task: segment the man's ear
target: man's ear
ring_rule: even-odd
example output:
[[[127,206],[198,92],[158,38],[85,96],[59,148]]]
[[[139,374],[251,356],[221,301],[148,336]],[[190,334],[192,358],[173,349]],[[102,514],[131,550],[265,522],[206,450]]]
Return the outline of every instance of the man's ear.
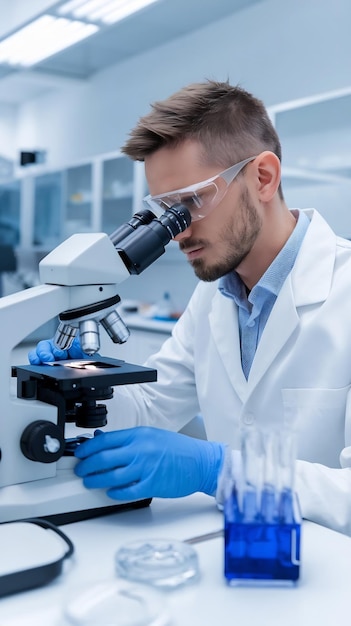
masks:
[[[259,199],[263,202],[269,202],[277,192],[281,179],[281,165],[278,157],[272,151],[264,151],[255,158],[254,165],[256,168],[256,180],[257,186],[256,188],[259,195]]]

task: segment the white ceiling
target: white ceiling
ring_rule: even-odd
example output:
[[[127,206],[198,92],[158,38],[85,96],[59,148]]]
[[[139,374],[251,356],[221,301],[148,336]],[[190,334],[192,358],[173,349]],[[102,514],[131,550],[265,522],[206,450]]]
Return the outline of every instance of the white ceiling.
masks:
[[[19,104],[39,96],[43,92],[87,81],[96,73],[111,65],[146,51],[205,26],[264,0],[159,0],[159,1],[120,22],[106,28],[84,41],[39,63],[28,70],[13,69],[0,63],[0,103]],[[12,0],[11,27],[7,33],[1,32],[1,39],[28,20],[28,9],[32,3],[34,11],[41,4],[41,10],[36,10],[35,17],[43,13],[43,4],[54,10],[66,0],[51,2],[40,0]],[[0,14],[4,15],[5,6],[9,8],[8,0],[0,0]]]

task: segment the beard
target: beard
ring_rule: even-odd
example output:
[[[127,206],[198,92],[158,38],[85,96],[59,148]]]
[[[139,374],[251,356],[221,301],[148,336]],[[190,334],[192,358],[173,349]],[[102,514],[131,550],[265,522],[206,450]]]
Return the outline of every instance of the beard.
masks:
[[[229,222],[224,225],[220,231],[218,236],[219,242],[218,247],[224,250],[223,256],[210,265],[200,258],[190,261],[195,273],[200,280],[207,282],[212,282],[235,270],[245,258],[251,250],[261,229],[262,221],[250,199],[247,189],[245,189],[240,196],[237,210]],[[188,239],[180,242],[179,246],[182,251],[194,246],[205,247],[210,246],[206,240]]]

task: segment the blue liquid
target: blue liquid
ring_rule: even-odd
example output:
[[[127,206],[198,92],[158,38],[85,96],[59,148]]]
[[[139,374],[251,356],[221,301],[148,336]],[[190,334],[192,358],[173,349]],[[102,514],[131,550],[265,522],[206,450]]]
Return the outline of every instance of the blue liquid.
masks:
[[[263,521],[261,515],[257,515],[257,519],[245,521],[237,506],[234,493],[226,504],[225,511],[225,576],[228,582],[232,584],[241,580],[276,581],[296,582],[299,578],[300,564],[300,548],[301,528],[300,519],[297,523],[290,514],[291,510],[287,506],[289,515],[285,518],[275,520]]]

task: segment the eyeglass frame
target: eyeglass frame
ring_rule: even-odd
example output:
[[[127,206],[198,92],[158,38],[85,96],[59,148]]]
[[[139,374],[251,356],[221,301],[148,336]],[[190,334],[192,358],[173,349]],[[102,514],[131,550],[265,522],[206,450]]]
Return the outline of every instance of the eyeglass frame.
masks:
[[[151,203],[157,203],[157,201],[170,196],[190,192],[194,192],[212,183],[218,178],[222,178],[225,182],[227,186],[223,194],[216,204],[213,199],[214,206],[212,206],[209,212],[213,210],[225,196],[229,186],[243,169],[246,165],[256,159],[257,155],[245,159],[231,166],[225,170],[203,181],[198,182],[183,188],[181,188],[160,194],[154,195],[149,194],[143,198],[143,203],[155,213],[155,206]],[[197,221],[207,216],[207,214],[194,218],[192,215],[192,221]],[[166,207],[159,207],[163,212],[172,206]],[[218,194],[218,189],[216,194]]]

